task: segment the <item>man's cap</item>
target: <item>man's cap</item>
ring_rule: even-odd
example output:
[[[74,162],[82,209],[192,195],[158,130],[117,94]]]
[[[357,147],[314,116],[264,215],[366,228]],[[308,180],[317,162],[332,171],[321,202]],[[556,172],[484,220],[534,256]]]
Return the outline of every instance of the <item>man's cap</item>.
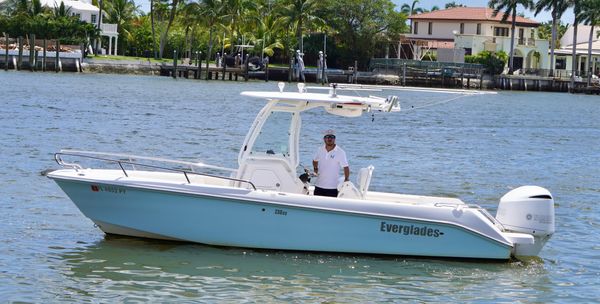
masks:
[[[333,129],[329,129],[324,131],[323,130],[323,135],[325,136],[330,135],[334,135],[335,137],[335,131]]]

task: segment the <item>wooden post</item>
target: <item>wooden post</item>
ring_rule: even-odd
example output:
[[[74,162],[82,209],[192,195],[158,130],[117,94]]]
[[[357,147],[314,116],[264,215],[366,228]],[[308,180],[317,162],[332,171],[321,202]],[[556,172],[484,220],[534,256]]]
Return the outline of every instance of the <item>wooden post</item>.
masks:
[[[23,53],[23,38],[19,36],[17,39],[18,39],[18,57],[17,66],[17,70],[19,70],[21,69]]]
[[[406,86],[406,70],[407,66],[406,62],[403,62],[403,68],[402,81],[402,85],[405,86]]]
[[[288,76],[288,82],[291,82],[292,81],[293,69],[293,60],[294,60],[292,56],[290,59],[289,71]]]
[[[268,82],[269,78],[269,63],[267,60],[265,67],[265,82]]]
[[[211,55],[207,50],[206,67],[206,75],[205,80],[210,80],[212,75],[210,71],[210,59]]]
[[[323,54],[323,62],[321,68],[322,68],[321,81],[321,85],[324,85],[326,80],[326,74],[325,76],[326,70],[326,56],[324,51]]]
[[[483,86],[483,71],[481,68],[479,72],[480,74],[480,82],[479,89],[481,90]]]
[[[223,60],[222,75],[222,80],[225,80],[226,68],[225,56],[224,58],[223,56]]]
[[[43,40],[43,49],[42,66],[42,71],[46,72],[46,59],[47,53],[46,54],[47,45],[47,41],[45,37]]]
[[[173,53],[173,69],[172,76],[175,80],[177,77],[177,50],[174,50]]]
[[[34,71],[37,69],[35,68],[36,62],[36,58],[35,53],[36,55],[35,46],[35,34],[30,34],[29,51],[29,59],[30,71]]]
[[[9,42],[9,36],[7,33],[5,37],[6,38],[5,53],[5,71],[8,71],[9,57],[9,52],[8,48]]]
[[[60,70],[59,66],[60,62],[60,42],[59,38],[56,39],[56,40],[55,65],[55,71],[57,74]]]
[[[245,61],[245,69],[244,77],[245,79],[243,80],[247,82],[249,78],[249,58],[251,57],[247,56],[245,57],[247,57]]]
[[[202,53],[200,50],[197,55],[197,79],[201,79],[201,69],[202,71],[201,62],[202,62],[201,57]]]

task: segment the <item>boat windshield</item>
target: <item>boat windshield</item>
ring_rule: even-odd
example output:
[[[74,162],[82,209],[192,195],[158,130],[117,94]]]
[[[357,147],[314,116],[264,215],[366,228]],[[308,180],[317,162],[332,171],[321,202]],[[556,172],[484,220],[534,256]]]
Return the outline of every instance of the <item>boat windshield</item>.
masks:
[[[269,115],[254,143],[251,154],[259,154],[276,155],[289,157],[290,151],[289,143],[290,131],[290,124],[292,120],[293,113],[287,112],[280,112],[274,111]]]

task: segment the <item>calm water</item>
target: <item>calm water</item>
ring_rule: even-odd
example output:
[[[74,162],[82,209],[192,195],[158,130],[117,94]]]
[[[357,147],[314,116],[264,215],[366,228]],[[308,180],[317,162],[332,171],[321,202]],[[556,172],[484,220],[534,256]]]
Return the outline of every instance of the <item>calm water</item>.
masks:
[[[557,231],[538,259],[523,262],[489,263],[392,257],[249,250],[106,236],[84,217],[52,181],[39,175],[40,170],[57,167],[52,154],[63,147],[195,160],[235,167],[239,146],[263,101],[239,97],[241,90],[274,90],[277,83],[251,83],[207,82],[155,77],[0,72],[0,165],[0,302],[120,302],[124,301],[185,302],[415,302],[594,302],[600,297],[600,96],[576,96],[565,94],[503,92],[499,94],[448,100],[450,95],[399,92],[405,112],[348,119],[307,113],[303,121],[302,163],[309,164],[322,130],[332,127],[337,128],[338,142],[346,150],[353,170],[371,164],[376,167],[370,189],[432,195],[450,195],[481,205],[495,213],[498,198],[519,185],[534,184],[548,188],[555,195]]]

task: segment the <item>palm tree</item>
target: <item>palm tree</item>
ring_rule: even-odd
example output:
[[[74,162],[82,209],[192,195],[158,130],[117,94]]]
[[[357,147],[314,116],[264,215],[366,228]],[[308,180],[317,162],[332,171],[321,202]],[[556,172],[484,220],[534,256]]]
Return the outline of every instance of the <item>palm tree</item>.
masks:
[[[213,35],[216,27],[220,24],[223,7],[223,3],[222,0],[201,0],[201,3],[199,3],[199,11],[205,24],[209,30],[209,36],[207,57],[206,66],[206,70],[208,71],[209,67],[209,62],[212,55],[213,42]],[[206,78],[208,81],[208,72],[206,74]]]
[[[589,35],[588,48],[587,65],[588,69],[587,78],[587,86],[591,86],[591,77],[593,72],[592,67],[592,43],[594,39],[594,29],[596,25],[600,25],[600,0],[584,0],[581,4],[581,21],[586,24],[591,26]]]
[[[152,47],[153,51],[154,59],[158,59],[158,54],[156,48],[156,38],[155,25],[154,14],[155,16],[154,7],[154,0],[150,0],[150,16],[151,22],[152,42]]]
[[[171,5],[168,21],[166,28],[162,31],[160,38],[159,44],[159,58],[163,59],[163,54],[165,46],[167,42],[167,39],[168,33],[175,19],[177,13],[177,9],[179,4],[179,0],[172,0]]]
[[[282,8],[281,15],[286,17],[290,28],[295,28],[296,32],[296,37],[298,45],[298,49],[303,52],[303,39],[302,39],[305,28],[308,28],[312,26],[318,26],[326,23],[323,19],[317,16],[317,11],[319,8],[319,0],[288,0],[286,4]]]
[[[514,43],[516,23],[517,11],[517,7],[520,5],[527,9],[531,8],[533,5],[533,0],[490,0],[488,4],[489,7],[494,9],[492,16],[496,16],[500,11],[504,11],[502,18],[503,22],[507,20],[510,15],[511,17],[511,40],[510,49],[509,70],[509,74],[512,74],[514,69]]]
[[[458,4],[454,1],[450,2],[445,4],[445,9],[460,7],[466,7],[466,5],[460,4]]]
[[[571,88],[572,92],[575,85],[575,80],[577,69],[576,51],[577,43],[577,37],[578,25],[581,21],[581,5],[579,4],[580,0],[570,0],[569,3],[573,8],[574,15],[573,30],[574,30],[572,48],[572,60],[571,83]]]
[[[411,5],[405,4],[404,3],[401,7],[401,12],[407,15],[408,16],[412,15],[416,13],[423,13],[424,10],[422,8],[416,7],[417,3],[419,3],[419,0],[414,0]]]
[[[231,35],[230,41],[230,45],[231,53],[233,53],[237,39],[239,39],[241,35],[242,25],[246,24],[249,12],[256,11],[257,7],[255,1],[249,0],[224,0],[224,13],[222,16],[225,20],[229,20],[228,29]]]
[[[280,15],[272,13],[272,9],[269,7],[272,3],[262,3],[257,11],[254,12],[251,17],[255,22],[254,27],[254,31],[251,31],[247,41],[251,41],[255,46],[254,51],[261,54],[261,60],[264,54],[268,56],[273,56],[275,49],[283,49],[284,45],[277,35],[279,33],[284,32],[286,25],[286,18]]]
[[[139,10],[139,6],[136,6],[133,0],[107,0],[105,12],[106,11],[109,23],[113,23],[117,24],[117,28],[124,40],[131,38],[130,28],[131,22]]]
[[[557,30],[557,23],[560,19],[562,15],[568,7],[568,0],[539,0],[535,5],[535,13],[536,17],[542,10],[551,10],[552,20],[551,35],[550,72],[549,76],[553,76],[554,66],[555,68],[554,53],[555,48],[556,50]]]

